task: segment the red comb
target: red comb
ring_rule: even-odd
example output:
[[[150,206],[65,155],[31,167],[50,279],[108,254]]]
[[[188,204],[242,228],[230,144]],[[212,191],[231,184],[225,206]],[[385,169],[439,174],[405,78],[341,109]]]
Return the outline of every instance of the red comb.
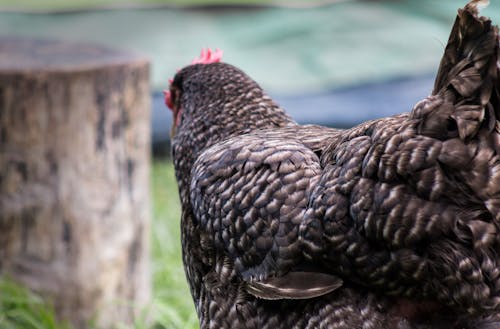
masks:
[[[213,51],[209,48],[205,49],[202,49],[201,53],[199,58],[195,58],[192,62],[191,64],[207,64],[219,62],[221,61],[223,55],[223,51],[219,49],[215,49],[217,50]]]

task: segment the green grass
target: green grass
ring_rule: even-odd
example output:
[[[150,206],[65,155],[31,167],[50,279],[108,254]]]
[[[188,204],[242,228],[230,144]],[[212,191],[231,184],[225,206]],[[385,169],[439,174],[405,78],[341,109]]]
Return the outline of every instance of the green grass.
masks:
[[[277,0],[272,1],[268,0],[141,0],[137,1],[131,0],[74,0],[70,1],[64,0],[0,0],[0,8],[5,8],[43,10],[60,10],[83,9],[99,7],[136,5],[200,5],[223,4],[263,4],[271,2],[284,2],[284,0]]]
[[[37,295],[7,278],[0,278],[0,329],[69,329],[68,325],[56,320],[52,306],[44,301]]]
[[[117,329],[193,329],[199,327],[193,304],[184,274],[181,257],[180,232],[180,207],[172,163],[167,161],[154,161],[151,175],[153,206],[153,212],[151,236],[153,291],[153,299],[151,304],[144,312],[144,318],[149,320],[139,319],[133,327],[117,325]],[[53,309],[51,305],[42,301],[40,297],[9,279],[0,278],[0,329],[70,329],[68,325],[56,321]]]
[[[152,169],[153,222],[152,229],[152,263],[154,300],[152,306],[153,318],[158,324],[160,328],[194,328],[198,327],[197,318],[194,312],[194,305],[186,281],[181,258],[180,229],[180,207],[172,162],[154,161]]]

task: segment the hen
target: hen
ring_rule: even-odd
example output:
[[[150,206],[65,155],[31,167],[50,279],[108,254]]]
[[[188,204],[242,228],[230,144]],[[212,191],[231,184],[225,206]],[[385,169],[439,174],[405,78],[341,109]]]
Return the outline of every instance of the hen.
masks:
[[[473,1],[459,11],[440,66],[432,95],[417,104],[411,112],[368,122],[347,130],[296,124],[255,82],[239,69],[220,62],[221,52],[203,52],[201,58],[178,72],[165,93],[166,102],[174,114],[172,150],[182,206],[181,233],[185,270],[202,328],[377,328],[500,328],[500,86],[498,78],[498,30],[489,19],[478,16],[478,1]]]

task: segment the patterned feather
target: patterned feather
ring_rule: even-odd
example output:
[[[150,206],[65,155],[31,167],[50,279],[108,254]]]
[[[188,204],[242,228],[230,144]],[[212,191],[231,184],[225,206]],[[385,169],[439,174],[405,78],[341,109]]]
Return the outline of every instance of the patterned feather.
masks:
[[[485,328],[500,328],[500,83],[498,77],[498,30],[489,19],[479,16],[477,6],[482,1],[473,1],[460,9],[441,63],[432,95],[418,103],[411,112],[368,122],[347,130],[297,124],[245,73],[231,65],[209,60],[198,62],[179,71],[166,94],[174,115],[173,155],[182,205],[181,229],[185,270],[202,328]]]

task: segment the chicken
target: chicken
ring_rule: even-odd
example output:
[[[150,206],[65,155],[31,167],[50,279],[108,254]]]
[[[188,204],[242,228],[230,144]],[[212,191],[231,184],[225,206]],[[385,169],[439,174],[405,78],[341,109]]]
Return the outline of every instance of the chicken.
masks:
[[[500,328],[500,83],[498,77],[498,30],[486,17],[479,17],[477,6],[483,1],[473,1],[459,11],[437,75],[432,95],[415,105],[411,112],[367,122],[348,130],[333,129],[312,125],[298,125],[254,81],[238,68],[221,62],[221,52],[204,51],[199,59],[176,74],[165,94],[165,102],[174,114],[172,151],[182,206],[181,235],[185,271],[202,328],[378,328]]]

